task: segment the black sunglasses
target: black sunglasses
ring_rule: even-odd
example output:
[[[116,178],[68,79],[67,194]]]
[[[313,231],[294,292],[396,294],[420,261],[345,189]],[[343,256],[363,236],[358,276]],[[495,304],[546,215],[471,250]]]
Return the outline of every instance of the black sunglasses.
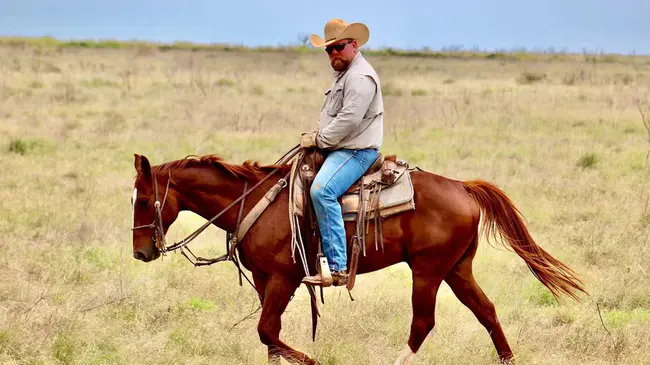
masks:
[[[333,50],[336,50],[337,52],[341,52],[347,45],[348,44],[352,43],[354,41],[349,41],[347,42],[334,45],[327,46],[325,49],[328,54],[331,54]]]

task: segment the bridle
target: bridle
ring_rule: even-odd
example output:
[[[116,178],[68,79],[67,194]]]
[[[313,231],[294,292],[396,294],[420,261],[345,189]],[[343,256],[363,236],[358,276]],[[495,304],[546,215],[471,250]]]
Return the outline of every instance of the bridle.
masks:
[[[131,231],[147,228],[153,230],[152,240],[163,257],[169,252],[179,250],[186,259],[195,266],[209,265],[223,261],[232,261],[238,269],[239,277],[239,285],[242,286],[242,275],[254,289],[261,302],[263,298],[254,284],[242,270],[237,254],[236,245],[244,208],[245,197],[281,169],[276,167],[251,188],[247,190],[248,180],[244,181],[244,191],[241,196],[236,199],[203,225],[183,239],[167,247],[162,216],[162,212],[167,199],[171,177],[171,172],[169,172],[162,204],[159,202],[158,193],[157,175],[153,174],[154,196],[155,200],[154,205],[155,215],[152,224],[131,227]],[[235,232],[226,232],[226,253],[216,258],[207,259],[194,255],[187,245],[222,215],[237,203],[240,203]],[[290,160],[301,151],[302,147],[298,144],[275,163],[280,166]],[[281,189],[287,187],[298,163],[294,160],[294,166],[284,177],[278,180],[277,184]],[[316,315],[320,314],[315,306],[316,300],[315,292],[312,286],[307,286],[312,302],[312,310],[316,310]],[[316,327],[316,322],[313,322],[314,336]],[[135,207],[137,197],[134,197],[133,203]],[[189,252],[193,259],[188,256],[185,251]],[[311,319],[316,320],[314,314]],[[309,272],[305,265],[305,271]]]
[[[171,171],[169,173],[162,204],[160,202],[158,198],[158,190],[157,177],[155,174],[153,178],[154,196],[155,200],[154,205],[154,219],[152,223],[131,228],[131,232],[140,229],[152,229],[154,233],[152,239],[157,248],[163,255],[170,251],[167,247],[162,218],[162,211],[166,202],[171,178]],[[133,205],[137,204],[134,200]]]
[[[237,232],[242,219],[242,215],[244,207],[245,197],[247,196],[277,172],[281,170],[278,166],[247,191],[248,180],[244,184],[244,192],[236,199],[203,225],[183,239],[168,246],[166,241],[162,217],[162,213],[168,194],[171,177],[171,172],[168,172],[168,178],[162,203],[160,203],[158,191],[157,176],[153,173],[154,199],[155,197],[154,208],[155,214],[153,222],[146,225],[134,226],[131,231],[142,229],[153,229],[153,234],[152,238],[161,255],[165,256],[169,252],[179,250],[183,256],[195,266],[210,265],[219,262],[229,260],[233,260],[241,272],[238,262],[230,248],[230,240],[236,237]],[[231,208],[238,203],[240,204],[236,228],[234,233],[227,232],[227,253],[216,258],[208,259],[195,256],[187,245],[213,223],[217,219]],[[276,164],[284,163],[298,152],[297,146],[282,157]],[[283,187],[287,187],[288,183],[289,173],[283,178],[277,182]],[[191,259],[185,252],[186,250],[192,257]]]

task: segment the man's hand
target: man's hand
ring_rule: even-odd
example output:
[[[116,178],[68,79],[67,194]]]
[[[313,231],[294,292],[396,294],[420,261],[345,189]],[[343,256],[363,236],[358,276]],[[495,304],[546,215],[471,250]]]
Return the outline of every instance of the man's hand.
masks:
[[[317,133],[319,132],[310,132],[306,133],[302,133],[300,141],[300,145],[302,148],[306,148],[317,147],[316,141]]]

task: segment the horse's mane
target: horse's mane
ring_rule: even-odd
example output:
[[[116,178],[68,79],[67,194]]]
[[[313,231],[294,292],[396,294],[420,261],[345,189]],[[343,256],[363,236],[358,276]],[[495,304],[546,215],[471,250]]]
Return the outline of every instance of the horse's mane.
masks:
[[[201,156],[193,155],[187,156],[183,159],[178,160],[165,163],[152,167],[153,172],[157,174],[184,168],[198,166],[209,166],[221,168],[236,178],[252,178],[264,173],[269,173],[278,168],[283,171],[290,169],[291,165],[277,165],[273,164],[267,165],[261,165],[259,161],[247,160],[240,165],[233,164],[226,162],[220,157],[213,154]]]

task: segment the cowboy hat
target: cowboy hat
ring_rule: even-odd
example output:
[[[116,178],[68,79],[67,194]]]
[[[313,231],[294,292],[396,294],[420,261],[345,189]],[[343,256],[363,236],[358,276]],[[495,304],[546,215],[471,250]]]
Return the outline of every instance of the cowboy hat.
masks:
[[[315,47],[325,47],[340,40],[349,38],[357,40],[358,46],[359,48],[369,40],[369,28],[364,24],[356,22],[356,23],[349,24],[341,19],[335,18],[327,22],[324,28],[324,39],[313,33],[310,38],[311,44]]]

